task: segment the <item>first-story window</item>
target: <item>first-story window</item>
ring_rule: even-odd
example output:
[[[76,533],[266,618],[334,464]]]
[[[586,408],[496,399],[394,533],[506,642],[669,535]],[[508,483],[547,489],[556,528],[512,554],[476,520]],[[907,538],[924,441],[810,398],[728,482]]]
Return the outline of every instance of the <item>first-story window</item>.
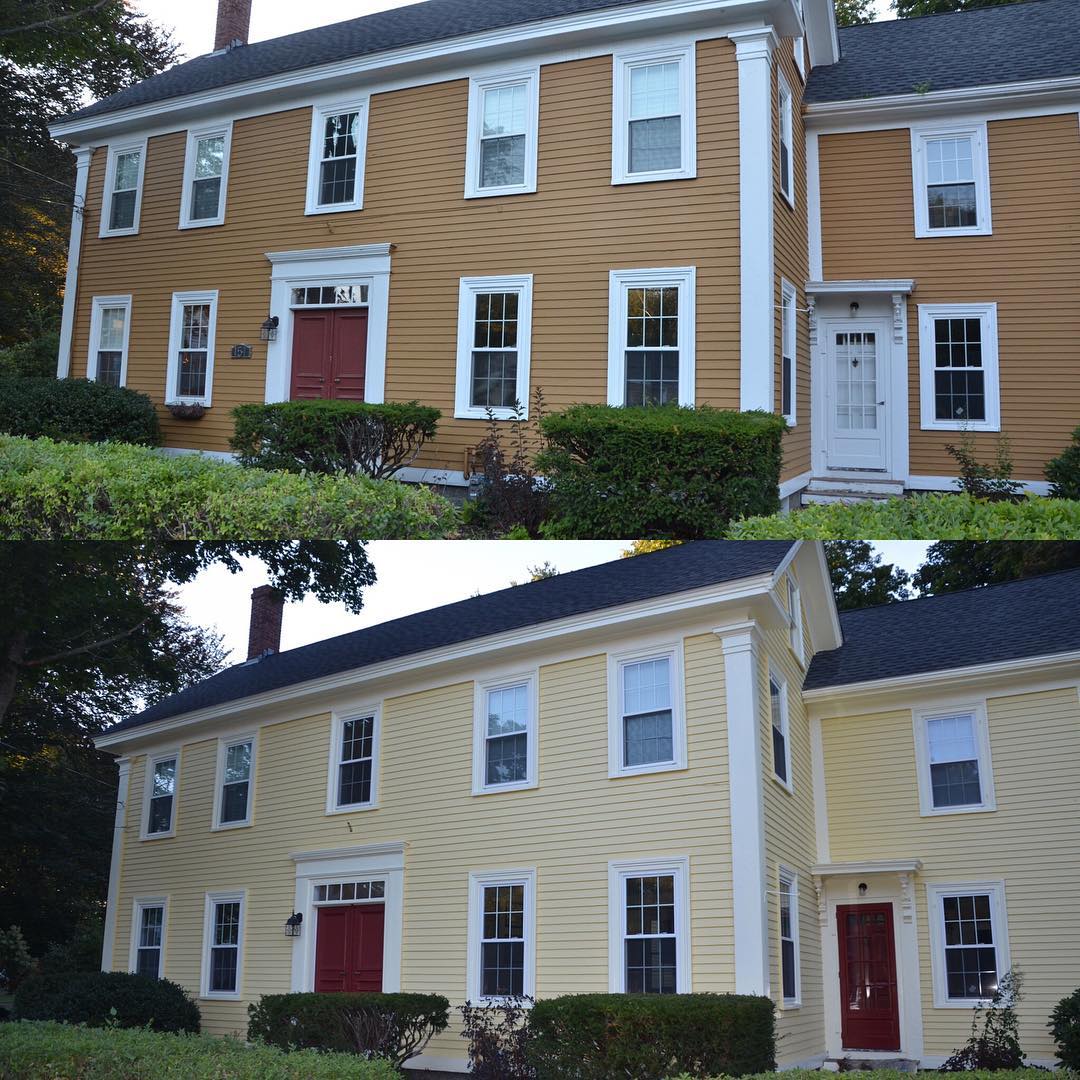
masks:
[[[779,160],[779,179],[780,189],[784,197],[791,206],[795,205],[793,124],[793,95],[784,77],[778,74],[779,93],[778,98]]]
[[[495,1000],[534,994],[534,921],[535,870],[475,873],[470,874],[470,893],[468,987],[471,1000]]]
[[[219,747],[218,775],[219,779],[218,814],[215,823],[216,827],[251,824],[251,787],[255,739],[252,735],[240,738],[220,742]]]
[[[357,101],[314,108],[306,212],[310,214],[361,209],[363,204],[363,184],[367,121],[367,101]]]
[[[791,426],[796,424],[796,402],[797,294],[794,287],[784,279],[781,284],[781,413]]]
[[[674,403],[694,405],[696,272],[692,267],[666,270],[612,271],[610,283],[608,404],[623,406],[653,406]]]
[[[471,83],[468,128],[466,198],[527,193],[536,191],[539,68],[524,72],[473,78]]]
[[[528,417],[532,303],[532,275],[518,277],[462,279],[460,287],[455,415],[461,418],[481,419],[491,415],[499,419],[513,419],[519,406],[523,419]]]
[[[997,304],[973,305],[919,305],[920,343],[921,420],[923,429],[1000,431],[997,323]]]
[[[376,769],[379,717],[377,709],[334,720],[333,763],[331,773],[331,793],[327,811],[372,807],[376,800]]]
[[[474,794],[536,786],[536,677],[529,677],[477,685],[474,763]]]
[[[991,230],[989,167],[986,124],[956,130],[913,129],[912,135],[915,164],[916,237],[990,234]]]
[[[921,712],[916,715],[916,729],[920,792],[923,815],[948,812],[990,810],[994,808],[994,800],[989,738],[984,707],[980,705],[943,712]]]
[[[125,235],[138,233],[140,205],[146,147],[144,141],[130,146],[110,148],[105,180],[105,203],[103,207],[100,231],[100,236]]]
[[[189,132],[185,162],[180,227],[187,228],[222,224],[224,219],[231,136],[231,126],[227,125],[221,128]]]
[[[174,829],[175,802],[178,766],[178,755],[171,753],[166,755],[151,756],[147,760],[145,807],[144,819],[145,823],[144,836],[149,837],[173,835]]]
[[[92,301],[90,337],[90,347],[87,365],[87,378],[110,386],[119,387],[125,385],[126,381],[132,298],[128,296],[94,297]]]
[[[169,362],[166,391],[167,403],[211,405],[218,292],[214,290],[204,292],[174,293],[170,329]]]
[[[132,969],[138,974],[157,979],[162,977],[162,956],[164,944],[165,920],[165,900],[156,899],[136,900],[133,929],[133,958]]]
[[[653,655],[609,657],[610,729],[610,751],[609,774],[613,776],[685,767],[686,753],[682,690],[681,656],[678,648],[663,650]]]
[[[202,993],[203,997],[238,997],[240,992],[244,920],[245,897],[243,893],[207,893]]]
[[[793,1006],[798,1004],[800,1000],[798,901],[797,877],[793,871],[781,867],[779,878],[779,912],[781,952],[780,961],[783,1001],[786,1005]]]
[[[770,670],[769,681],[771,729],[772,732],[773,774],[785,787],[791,788],[789,753],[789,735],[787,689],[786,682]]]
[[[1000,981],[1009,969],[1004,887],[1002,881],[960,885],[928,885],[928,900],[930,912],[935,1002],[936,1006],[955,1005],[963,1007],[990,1000],[997,990]]]

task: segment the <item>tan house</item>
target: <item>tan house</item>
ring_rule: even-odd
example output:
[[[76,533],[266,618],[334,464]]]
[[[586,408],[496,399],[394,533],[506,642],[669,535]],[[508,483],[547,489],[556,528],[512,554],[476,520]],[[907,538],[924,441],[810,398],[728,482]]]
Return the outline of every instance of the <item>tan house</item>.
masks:
[[[1042,470],[1080,420],[1080,256],[1080,21],[1074,0],[1050,0],[837,31],[830,0],[435,0],[273,40],[246,45],[249,2],[222,0],[216,50],[53,124],[52,134],[76,148],[79,181],[58,373],[127,384],[159,402],[170,449],[228,454],[235,404],[320,396],[377,402],[418,399],[443,410],[439,439],[402,477],[463,484],[489,408],[503,420],[541,388],[551,409],[582,401],[624,403],[669,401],[781,412],[789,419],[782,497],[952,488],[957,469],[944,447],[969,428],[989,455],[1000,432],[1010,436],[1019,478],[1045,492]],[[168,406],[204,405],[201,419],[174,419]]]
[[[256,613],[250,660],[166,700],[98,737],[98,746],[118,755],[120,779],[103,967],[167,976],[197,996],[207,1031],[245,1033],[247,1004],[266,993],[379,989],[444,993],[455,1006],[521,993],[734,991],[772,996],[778,1009],[781,1065],[853,1058],[939,1064],[968,1037],[972,1011],[1014,967],[1028,977],[1019,1034],[1034,1062],[1053,1062],[1046,1022],[1053,1004],[1076,988],[1080,959],[1074,904],[1080,873],[1080,805],[1070,795],[1080,754],[1080,571],[838,615],[820,544],[700,542],[482,596],[281,654],[260,628],[276,621]],[[465,1072],[464,1044],[455,1023],[415,1065]]]

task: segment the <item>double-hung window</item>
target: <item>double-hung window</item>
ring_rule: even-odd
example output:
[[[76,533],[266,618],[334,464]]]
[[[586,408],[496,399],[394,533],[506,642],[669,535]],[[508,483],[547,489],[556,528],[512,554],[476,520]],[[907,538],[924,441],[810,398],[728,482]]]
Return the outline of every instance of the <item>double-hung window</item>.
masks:
[[[239,998],[242,984],[242,959],[246,896],[244,891],[208,893],[205,898],[204,947],[201,994],[205,998]]]
[[[916,748],[921,810],[924,815],[993,810],[995,805],[988,727],[984,705],[977,705],[947,710],[919,712],[915,715]]]
[[[513,419],[518,408],[523,419],[528,418],[533,278],[531,274],[509,277],[463,278],[460,282],[455,414],[458,418],[485,419],[489,414],[498,419]]]
[[[800,976],[798,891],[797,874],[782,866],[779,873],[779,904],[780,966],[783,1002],[787,1007],[798,1007],[801,997]]]
[[[789,746],[789,731],[787,689],[787,682],[770,669],[769,679],[770,713],[772,740],[772,754],[773,774],[777,781],[790,790],[792,786]]]
[[[362,209],[363,203],[368,107],[366,98],[314,108],[310,150],[306,214],[338,212]]]
[[[797,311],[797,295],[795,287],[785,280],[781,281],[781,413],[790,425],[796,425],[796,419]]]
[[[181,207],[180,228],[191,228],[218,225],[224,223],[231,136],[231,123],[220,127],[189,131],[185,161]]]
[[[169,364],[166,381],[166,404],[211,404],[218,293],[213,290],[203,292],[173,293],[170,329]]]
[[[919,305],[920,333],[920,369],[921,425],[924,429],[1000,431],[1000,408],[997,329],[997,304],[990,304]]]
[[[801,665],[805,660],[802,621],[801,591],[790,575],[787,579],[787,588],[789,639],[792,650]]]
[[[689,860],[683,856],[671,859],[619,861],[609,863],[609,932],[610,990],[617,993],[672,994],[686,992],[690,989],[689,908]]]
[[[611,271],[609,286],[609,330],[608,403],[617,406],[660,405],[674,403],[692,406],[695,402],[696,298],[696,268],[673,268],[669,269]]]
[[[535,917],[534,913],[536,873],[534,869],[470,873],[467,981],[470,1000],[491,1002],[511,997],[534,996]]]
[[[695,53],[693,44],[668,51],[619,54],[614,57],[613,164],[613,183],[620,184],[696,177],[696,144]]]
[[[539,68],[523,72],[479,77],[471,79],[468,125],[467,167],[465,198],[474,198],[536,192],[538,127]]]
[[[795,206],[795,190],[794,169],[795,165],[793,143],[793,96],[789,85],[781,73],[778,77],[779,93],[778,104],[779,154],[779,179],[780,189],[787,202],[793,207]]]
[[[537,786],[536,692],[537,678],[533,675],[493,681],[476,685],[473,786],[473,794],[505,790],[514,790]]]
[[[912,129],[915,187],[915,220],[917,237],[972,235],[991,234],[990,182],[986,124],[976,124],[954,130]]]
[[[1000,881],[957,884],[931,884],[927,886],[932,953],[932,969],[935,1007],[967,1007],[988,1002],[998,988],[999,981],[1010,970],[1004,883]]]
[[[651,653],[609,656],[609,775],[618,776],[685,768],[687,759],[685,719],[682,686],[682,660],[680,647],[669,647]]]
[[[124,386],[126,382],[132,299],[130,295],[106,297],[93,297],[91,311],[90,344],[87,365],[87,378],[114,387]]]
[[[146,149],[145,140],[135,144],[119,147],[110,147],[106,168],[104,188],[105,194],[99,232],[102,237],[134,234],[138,232],[141,206],[141,197]]]
[[[252,824],[252,787],[256,739],[253,734],[219,741],[217,773],[218,778],[214,828],[238,827]]]
[[[156,979],[161,978],[163,969],[162,960],[164,944],[167,900],[162,897],[140,898],[135,899],[132,929],[132,954],[130,960],[131,971]]]
[[[170,752],[147,757],[144,799],[142,839],[174,836],[175,828],[175,801],[177,792],[179,753]]]
[[[380,709],[373,708],[356,712],[345,716],[333,716],[332,723],[331,765],[327,809],[328,813],[344,812],[374,808],[376,804]]]

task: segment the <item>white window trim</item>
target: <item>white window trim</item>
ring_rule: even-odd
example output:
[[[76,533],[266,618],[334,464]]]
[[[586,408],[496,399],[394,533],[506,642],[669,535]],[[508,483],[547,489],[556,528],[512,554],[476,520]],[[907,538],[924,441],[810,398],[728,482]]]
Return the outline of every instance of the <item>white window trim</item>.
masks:
[[[531,395],[530,377],[533,291],[533,274],[526,275],[462,278],[460,282],[455,391],[455,418],[486,420],[488,415],[488,409],[471,405],[472,355],[475,337],[476,295],[484,293],[498,293],[517,292],[519,296],[518,319],[518,348],[517,387],[522,419],[528,419]],[[501,420],[514,420],[516,415],[514,409],[501,407],[490,410],[495,418]]]
[[[612,185],[620,185],[696,178],[697,173],[696,70],[696,46],[693,42],[669,48],[615,53],[613,60],[613,136]],[[679,168],[645,173],[629,173],[630,80],[632,70],[637,67],[676,62],[680,64],[680,92],[682,160]]]
[[[368,121],[370,97],[365,96],[351,100],[313,106],[306,195],[305,215],[328,214],[355,211],[363,208],[365,182]],[[347,203],[324,205],[319,204],[320,171],[325,117],[354,111],[359,113],[356,137],[357,149],[357,165],[354,198]]]
[[[168,911],[169,896],[136,896],[133,900],[128,971],[133,973],[137,971],[137,965],[141,928],[142,912],[144,908],[162,907],[161,944],[159,951],[159,961],[158,978],[163,978],[165,970],[165,953],[167,937]]]
[[[790,190],[785,189],[783,181],[783,172],[778,161],[777,184],[785,200],[792,208],[796,208],[795,171],[796,167],[794,145],[794,106],[795,98],[790,86],[782,71],[777,70],[778,79],[777,127],[780,144],[788,147],[789,180]],[[785,108],[785,95],[787,104]]]
[[[691,993],[693,987],[691,964],[690,863],[688,856],[609,861],[608,867],[609,895],[608,927],[609,931],[609,991],[613,993],[625,993],[626,878],[673,875],[675,890],[675,920],[677,967],[676,993]]]
[[[775,782],[790,794],[794,794],[792,741],[790,730],[788,682],[770,663],[768,667],[770,681],[775,682],[780,691],[781,730],[783,734],[786,754],[787,780],[781,778],[777,773],[772,738],[771,687],[768,698],[769,718],[769,749],[770,775]]]
[[[911,131],[916,238],[992,235],[992,215],[987,127],[985,121],[960,121],[956,125],[912,126]],[[928,140],[951,137],[968,137],[972,138],[973,160],[977,205],[977,224],[972,227],[931,229],[929,223],[929,210],[927,200],[928,181],[925,146]]]
[[[147,139],[131,142],[109,147],[104,182],[101,217],[99,225],[99,238],[118,236],[135,235],[139,232],[147,146]],[[116,171],[116,160],[121,154],[139,152],[139,165],[132,226],[128,228],[114,229],[110,228],[112,204]]]
[[[680,291],[679,302],[679,405],[693,407],[696,403],[696,267],[613,270],[609,272],[608,383],[608,405],[625,406],[627,295],[630,288],[678,287]]]
[[[496,1004],[507,999],[483,995],[482,991],[483,891],[485,887],[522,885],[524,889],[524,913],[523,926],[525,941],[523,983],[524,996],[535,997],[536,943],[535,920],[536,868],[503,870],[475,871],[469,872],[467,980],[467,999],[475,1004]]]
[[[509,677],[475,682],[474,699],[473,780],[472,795],[481,795],[534,788],[538,786],[538,672],[534,670],[527,673]],[[486,702],[489,692],[521,685],[526,685],[529,711],[527,725],[527,773],[525,780],[488,785],[486,778],[487,720]]]
[[[231,152],[232,120],[224,123],[188,130],[184,164],[179,229],[190,229],[215,226],[224,224],[226,211],[228,177]],[[218,213],[214,218],[194,220],[190,217],[192,206],[192,185],[194,178],[195,157],[197,140],[218,135],[224,136],[224,145]]]
[[[331,713],[331,731],[326,809],[326,815],[348,814],[378,809],[381,729],[381,704],[376,704],[365,708],[352,708],[347,711]],[[368,802],[338,806],[338,780],[341,761],[343,727],[346,721],[373,717],[371,797]]]
[[[537,189],[537,164],[538,152],[540,68],[536,66],[523,70],[473,77],[470,82],[467,134],[466,170],[464,197],[468,199],[496,197],[519,194],[535,193]],[[487,90],[524,84],[526,88],[526,140],[524,181],[520,184],[486,188],[480,186],[481,142],[483,130],[483,107],[484,95]]]
[[[210,408],[212,401],[212,394],[218,298],[218,290],[198,291],[173,293],[170,323],[169,354],[167,363],[165,404],[200,404]],[[183,307],[192,304],[210,304],[205,394],[201,397],[182,397],[177,394],[178,378],[177,368],[182,329]]]
[[[246,889],[238,889],[230,891],[210,892],[205,893],[203,941],[200,989],[200,998],[214,1000],[238,1000],[242,997],[246,919]],[[232,992],[210,991],[209,986],[211,971],[211,952],[213,937],[215,904],[238,902],[240,906],[239,915],[236,984],[236,990]]]
[[[996,801],[987,714],[985,701],[948,707],[922,709],[913,711],[916,758],[921,816],[942,816],[996,811]],[[934,808],[929,756],[928,720],[965,714],[974,716],[976,747],[978,755],[979,777],[982,801],[979,805]]]
[[[791,907],[792,938],[794,949],[795,998],[783,997],[783,970],[782,937],[780,933],[780,901],[778,892],[777,913],[777,940],[781,943],[778,968],[781,998],[784,1010],[788,1011],[800,1008],[802,1003],[801,992],[801,964],[799,884],[799,876],[795,870],[781,863],[778,876],[781,885],[786,884],[790,889]]]
[[[688,766],[684,679],[683,645],[681,641],[634,651],[608,654],[607,662],[609,778],[629,777],[662,772],[685,770]],[[626,665],[660,659],[669,659],[672,715],[673,761],[632,766],[624,766],[623,726],[623,670]]]
[[[791,412],[783,414],[790,427],[797,427],[798,351],[798,294],[794,285],[782,277],[781,282],[781,337],[780,408],[783,409],[783,359],[790,343],[791,372]],[[784,302],[791,300],[791,311],[790,342],[786,338],[784,322]]]
[[[977,1005],[987,1005],[990,999],[977,998],[953,999],[948,997],[945,958],[945,943],[943,898],[949,896],[990,895],[991,915],[999,979],[1011,970],[1005,897],[1005,881],[1000,879],[978,882],[967,882],[955,884],[926,884],[929,920],[934,1007],[944,1009],[969,1009]]]
[[[216,775],[215,779],[212,830],[219,831],[250,827],[254,822],[254,806],[258,743],[258,730],[226,738],[218,738]],[[231,822],[222,822],[221,817],[225,767],[227,752],[231,746],[251,742],[250,770],[248,782],[247,811],[245,819]]]
[[[997,302],[961,304],[918,304],[920,343],[919,357],[920,377],[921,427],[925,430],[960,431],[966,430],[996,432],[1001,430],[997,306]],[[936,373],[934,322],[940,318],[979,318],[982,322],[982,353],[985,378],[986,420],[964,422],[952,420],[940,420],[936,419],[935,378]]]
[[[143,787],[142,808],[140,823],[140,840],[156,840],[174,837],[176,832],[181,766],[181,751],[178,747],[147,756],[145,761]],[[153,771],[157,764],[175,758],[174,789],[169,831],[152,833],[148,831]]]
[[[807,73],[806,67],[805,34],[794,39],[793,44],[795,64],[805,84]],[[805,31],[805,17],[803,9],[803,0],[795,0],[795,5],[801,22]]]
[[[107,308],[125,308],[125,322],[121,354],[120,387],[126,386],[128,363],[132,308],[132,296],[130,295],[96,296],[92,297],[89,343],[87,363],[87,379],[96,381],[98,376],[98,359],[103,311]]]
[[[789,624],[791,648],[801,666],[805,666],[805,646],[803,632],[802,605],[801,590],[789,571],[787,590],[789,609]]]

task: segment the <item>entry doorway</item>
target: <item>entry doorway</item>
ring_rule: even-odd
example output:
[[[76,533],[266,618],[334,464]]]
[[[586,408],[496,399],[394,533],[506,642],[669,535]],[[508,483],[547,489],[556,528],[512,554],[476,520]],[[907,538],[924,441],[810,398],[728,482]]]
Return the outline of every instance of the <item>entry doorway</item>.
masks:
[[[891,352],[887,324],[860,320],[828,323],[826,337],[828,422],[828,468],[838,470],[863,470],[885,473],[888,469],[888,396]]]
[[[296,309],[293,314],[292,375],[291,400],[312,400],[325,399],[363,402],[365,397],[368,333],[368,312],[366,308],[341,307],[325,309]]]
[[[837,921],[842,1043],[844,1050],[900,1052],[900,1017],[892,904],[837,905]]]
[[[323,907],[318,909],[314,988],[316,993],[332,993],[383,992],[385,904],[356,905]]]

